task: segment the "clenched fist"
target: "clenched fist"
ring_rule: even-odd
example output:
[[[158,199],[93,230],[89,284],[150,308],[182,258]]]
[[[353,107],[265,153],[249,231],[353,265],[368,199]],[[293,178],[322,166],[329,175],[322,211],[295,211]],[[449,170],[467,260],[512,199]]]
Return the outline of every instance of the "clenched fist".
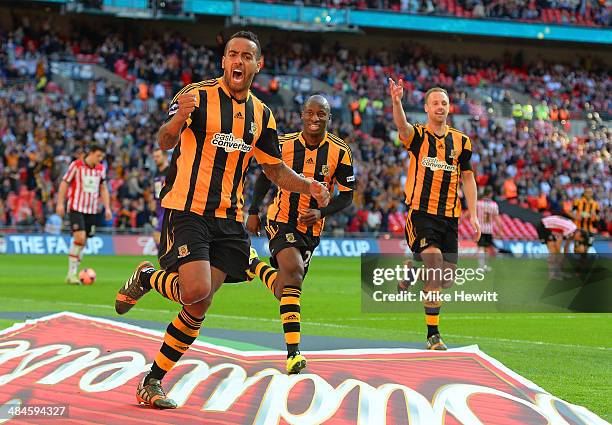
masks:
[[[316,180],[312,180],[310,186],[310,192],[317,202],[319,207],[324,207],[328,204],[330,199],[330,195],[329,191],[326,186]]]
[[[247,219],[246,223],[246,227],[249,232],[254,235],[260,235],[261,221],[258,215],[259,214],[250,214]]]
[[[179,96],[177,100],[178,106],[178,110],[176,114],[182,121],[186,121],[189,116],[195,109],[197,99],[195,94],[191,93],[186,93]]]

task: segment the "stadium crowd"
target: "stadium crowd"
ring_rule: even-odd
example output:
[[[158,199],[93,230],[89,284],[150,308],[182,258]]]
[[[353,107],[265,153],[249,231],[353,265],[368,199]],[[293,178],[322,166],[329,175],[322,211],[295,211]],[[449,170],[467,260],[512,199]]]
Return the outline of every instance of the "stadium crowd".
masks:
[[[388,231],[402,233],[404,222],[403,186],[407,155],[397,140],[386,91],[387,77],[404,77],[406,105],[411,112],[421,110],[425,90],[437,84],[450,90],[454,113],[473,117],[455,124],[472,138],[474,149],[473,161],[479,186],[492,186],[497,199],[504,199],[538,210],[563,210],[587,186],[593,187],[604,212],[599,231],[612,233],[612,191],[610,175],[612,132],[602,124],[600,116],[612,116],[612,100],[605,95],[612,90],[612,78],[590,59],[572,64],[524,63],[520,56],[507,55],[498,63],[475,58],[438,58],[419,45],[391,54],[385,51],[355,55],[338,45],[326,51],[305,43],[272,41],[265,47],[267,71],[273,75],[311,76],[330,86],[329,96],[333,115],[332,130],[349,143],[353,150],[358,186],[352,208],[328,219],[328,230],[336,232]],[[115,33],[98,39],[85,33],[74,39],[59,37],[48,20],[35,25],[26,22],[12,31],[0,34],[0,225],[32,225],[41,227],[52,217],[58,182],[71,160],[80,155],[87,143],[96,142],[107,147],[108,181],[111,190],[114,218],[108,223],[98,223],[122,231],[151,226],[155,215],[151,192],[155,166],[152,160],[156,132],[165,116],[169,98],[182,86],[220,74],[218,58],[223,48],[222,35],[213,47],[193,46],[176,34],[167,33],[132,46]],[[52,59],[90,60],[107,68],[121,78],[117,84],[101,79],[89,81],[84,96],[65,93],[49,73]],[[257,85],[261,94],[270,98],[280,132],[294,131],[301,126],[298,109],[306,93],[295,90],[295,104],[289,109],[278,102],[277,86],[273,83]],[[569,117],[590,119],[591,129],[579,137],[569,135]],[[538,102],[531,110],[511,99],[514,93],[530,96]],[[493,88],[491,100],[474,96],[475,88]],[[506,104],[514,115],[501,118],[493,108]]]
[[[376,9],[415,14],[448,15],[457,17],[487,19],[503,19],[591,26],[612,26],[610,4],[604,0],[456,0],[287,0],[280,2],[289,3],[298,3],[310,6],[320,6],[334,8]]]

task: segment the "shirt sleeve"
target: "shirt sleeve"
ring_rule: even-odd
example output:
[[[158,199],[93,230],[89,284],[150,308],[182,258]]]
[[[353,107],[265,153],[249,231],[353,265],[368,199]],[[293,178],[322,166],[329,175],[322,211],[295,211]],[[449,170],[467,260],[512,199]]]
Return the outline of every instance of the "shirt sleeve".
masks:
[[[319,209],[321,213],[321,218],[323,218],[342,210],[346,208],[351,205],[353,197],[354,191],[341,191],[338,195],[333,198],[327,206]]]
[[[254,146],[254,154],[256,161],[260,164],[279,164],[282,162],[282,158],[280,150],[275,120],[269,108],[264,106],[264,110],[262,120],[263,129]]]
[[[406,139],[399,135],[399,139],[402,143],[406,149],[414,151],[419,149],[423,140],[424,130],[422,126],[418,124],[413,125],[414,130],[412,135],[410,138]]]
[[[338,186],[338,191],[350,191],[354,190],[355,186],[355,178],[352,160],[352,155],[350,150],[342,150],[340,159],[337,167],[335,173],[335,179]]]
[[[191,115],[199,109],[200,105],[200,96],[199,91],[195,88],[191,88],[190,84],[179,91],[174,97],[170,103],[168,110],[168,113],[164,121],[166,123],[171,120],[173,116],[177,113],[179,109],[179,105],[178,100],[179,96],[186,93],[193,93],[196,97],[196,101],[195,110],[190,114],[185,123],[185,126],[190,126],[192,122],[192,118]]]
[[[73,161],[69,166],[68,170],[67,171],[63,177],[63,180],[67,183],[71,183],[75,176],[77,170],[76,161]]]
[[[472,171],[472,166],[470,161],[472,154],[472,145],[469,137],[465,137],[465,140],[463,144],[461,153],[458,160],[460,168],[460,171]]]

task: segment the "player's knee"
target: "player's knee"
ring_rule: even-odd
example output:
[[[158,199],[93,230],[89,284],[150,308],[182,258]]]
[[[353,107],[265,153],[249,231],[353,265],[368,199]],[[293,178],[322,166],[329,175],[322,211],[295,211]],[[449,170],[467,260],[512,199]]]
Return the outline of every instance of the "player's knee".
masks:
[[[80,232],[75,232],[73,238],[74,236],[74,243],[78,245],[85,245],[86,240],[86,236],[85,232],[78,231]]]
[[[291,281],[293,286],[301,286],[304,276],[304,267],[303,265],[298,263],[299,264],[294,264],[288,271],[289,277]]]
[[[209,282],[203,279],[190,279],[186,280],[180,280],[181,284],[180,285],[181,300],[183,304],[192,305],[199,302],[203,300],[209,296],[211,290],[211,286]]]
[[[189,314],[195,317],[199,318],[203,318],[207,310],[210,305],[210,302],[207,297],[206,299],[187,306],[185,308]]]

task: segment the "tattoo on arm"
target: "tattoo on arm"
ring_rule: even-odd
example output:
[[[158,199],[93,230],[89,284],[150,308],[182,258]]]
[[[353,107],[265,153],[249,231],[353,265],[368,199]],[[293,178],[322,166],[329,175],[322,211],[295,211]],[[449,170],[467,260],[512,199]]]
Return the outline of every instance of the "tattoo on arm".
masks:
[[[163,150],[167,150],[171,149],[176,146],[179,140],[180,136],[180,131],[179,134],[174,134],[167,128],[167,124],[164,124],[160,129],[157,135],[158,145]]]
[[[263,169],[267,177],[280,188],[292,192],[297,192],[306,194],[310,194],[310,182],[306,179],[301,177],[284,163],[278,164],[262,164]]]

